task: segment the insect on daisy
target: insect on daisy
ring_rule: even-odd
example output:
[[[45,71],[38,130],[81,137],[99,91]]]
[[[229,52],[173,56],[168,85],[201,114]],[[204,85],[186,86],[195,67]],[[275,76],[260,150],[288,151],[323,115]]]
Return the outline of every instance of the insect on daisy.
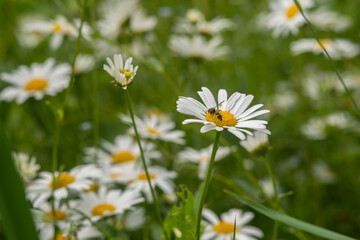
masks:
[[[253,99],[253,95],[248,95],[237,92],[234,93],[227,99],[227,91],[221,88],[218,93],[218,103],[216,103],[214,96],[208,88],[202,86],[202,91],[197,92],[205,104],[205,105],[190,97],[180,97],[177,102],[177,111],[181,113],[197,117],[199,119],[186,119],[182,124],[195,123],[203,123],[204,125],[199,132],[204,133],[213,130],[222,131],[226,129],[240,139],[245,140],[245,134],[253,135],[248,129],[260,131],[268,134],[272,134],[266,128],[267,121],[263,120],[249,120],[251,119],[269,112],[269,110],[257,110],[263,106],[263,104],[257,104],[248,109],[247,109]]]

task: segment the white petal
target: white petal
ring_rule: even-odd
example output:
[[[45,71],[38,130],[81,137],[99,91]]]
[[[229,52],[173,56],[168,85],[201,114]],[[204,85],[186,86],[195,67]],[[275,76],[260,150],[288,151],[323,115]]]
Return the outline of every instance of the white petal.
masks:
[[[220,222],[220,221],[216,214],[210,210],[206,208],[204,210],[203,208],[202,216],[212,224],[214,224],[214,225]]]
[[[245,139],[245,135],[240,131],[235,128],[228,128],[229,133],[230,132],[240,139],[240,140],[244,140]]]
[[[206,124],[208,125],[204,125],[200,130],[201,133],[203,133],[207,132],[211,130],[215,130],[216,129],[216,125],[214,124]]]
[[[226,109],[227,101],[227,91],[223,89],[220,89],[218,93],[218,104],[221,104],[219,108],[219,109],[224,111]]]
[[[183,125],[190,123],[204,123],[204,121],[199,119],[187,119],[183,121],[182,124],[185,124]]]

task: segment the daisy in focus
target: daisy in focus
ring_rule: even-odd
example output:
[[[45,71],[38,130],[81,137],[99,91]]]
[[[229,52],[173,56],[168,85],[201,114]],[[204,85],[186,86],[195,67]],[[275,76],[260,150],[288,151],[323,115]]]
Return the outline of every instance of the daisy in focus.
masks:
[[[215,213],[208,209],[204,209],[202,215],[205,220],[206,219],[204,232],[201,236],[202,240],[233,240],[234,227],[236,227],[236,233],[235,240],[255,240],[263,237],[263,232],[259,229],[255,227],[245,225],[249,222],[254,218],[254,214],[251,212],[244,212],[240,210],[236,209],[230,209],[229,211],[222,214],[220,220]],[[234,226],[235,218],[236,220],[236,226]]]
[[[81,199],[78,203],[78,209],[81,211],[93,221],[98,221],[106,217],[121,214],[126,210],[132,209],[134,205],[144,201],[144,199],[142,198],[138,188],[132,189],[128,189],[124,191],[118,190],[108,190],[104,187],[99,190],[98,194],[92,193],[94,192],[82,195]]]
[[[183,36],[171,36],[169,43],[169,48],[182,57],[187,58],[203,59],[208,60],[213,60],[222,57],[227,54],[229,50],[227,46],[222,46],[222,38],[218,36],[208,40],[204,37],[199,35],[193,37]]]
[[[76,167],[72,169],[68,172],[55,172],[56,182],[54,187],[53,176],[51,172],[40,172],[40,178],[33,181],[31,185],[27,189],[27,195],[28,199],[32,201],[34,206],[37,207],[39,206],[51,196],[52,190],[54,188],[54,195],[55,199],[59,200],[68,197],[69,193],[69,190],[73,190],[79,192],[85,189],[89,189],[93,182],[91,179],[97,178],[101,178],[102,175],[100,170],[94,165],[81,165]]]
[[[127,86],[131,84],[138,69],[138,66],[135,66],[135,67],[131,64],[133,59],[132,57],[126,59],[125,64],[124,63],[123,58],[121,54],[114,54],[113,58],[114,62],[109,58],[106,58],[108,65],[104,64],[103,67],[105,71],[115,79],[111,82],[116,86],[122,87],[123,89],[127,89]]]
[[[41,99],[46,95],[55,96],[59,92],[63,90],[68,86],[71,70],[71,66],[66,63],[56,65],[55,60],[51,58],[42,64],[38,63],[34,63],[29,67],[23,65],[19,67],[11,73],[2,73],[0,77],[2,80],[12,85],[5,88],[0,94],[0,100],[9,101],[15,100],[17,104],[21,104],[31,97],[33,97],[37,100]]]
[[[184,150],[180,152],[178,156],[181,161],[186,161],[195,163],[199,164],[198,171],[198,176],[201,180],[205,178],[211,156],[213,145],[208,146],[208,147],[198,150],[191,148],[188,147]],[[217,151],[215,158],[215,162],[221,160],[230,154],[230,149],[227,147],[219,147]]]
[[[36,177],[37,173],[40,168],[40,165],[36,163],[36,159],[35,157],[31,157],[28,155],[24,153],[13,153],[15,165],[16,166],[18,171],[23,178],[26,182],[30,182],[32,179]]]
[[[266,129],[267,120],[249,120],[251,119],[269,112],[268,110],[257,110],[263,106],[263,104],[257,104],[248,109],[247,109],[254,97],[251,95],[242,94],[237,91],[228,98],[226,90],[220,89],[218,93],[218,102],[216,102],[214,96],[208,88],[202,86],[202,91],[197,92],[205,104],[203,104],[190,97],[179,97],[177,104],[177,111],[184,114],[194,116],[198,119],[188,119],[182,122],[183,124],[194,123],[203,123],[204,125],[200,130],[201,134],[213,130],[222,131],[225,129],[243,141],[246,138],[244,133],[251,135],[253,135],[248,129],[255,130],[270,134],[270,131]]]
[[[282,36],[285,37],[290,34],[298,34],[300,28],[305,22],[305,21],[298,9],[293,0],[277,0],[275,1],[271,1],[270,6],[270,10],[271,12],[265,15],[260,16],[259,23],[263,26],[273,31],[273,35],[276,37]],[[298,0],[302,9],[304,12],[313,6],[313,0]]]
[[[344,39],[324,39],[320,41],[325,48],[329,54],[334,60],[338,60],[356,57],[360,52],[360,46],[351,42],[351,41]],[[299,39],[301,40],[294,41],[291,45],[291,51],[294,55],[298,55],[307,52],[311,52],[317,55],[321,54],[325,54],[322,48],[318,42],[314,39]]]
[[[184,132],[179,130],[175,130],[175,123],[163,115],[155,114],[148,115],[144,115],[143,119],[135,116],[135,120],[139,134],[143,138],[147,139],[160,140],[168,142],[172,142],[180,144],[185,144],[185,140],[182,138],[185,136]],[[131,122],[131,120],[128,116],[124,115],[120,115],[119,118],[125,122]],[[130,134],[134,134],[131,131]]]

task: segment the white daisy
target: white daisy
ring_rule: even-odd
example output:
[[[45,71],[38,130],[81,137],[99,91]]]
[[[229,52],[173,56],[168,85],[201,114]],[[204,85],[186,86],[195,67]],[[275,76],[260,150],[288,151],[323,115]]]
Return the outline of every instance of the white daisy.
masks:
[[[161,189],[164,193],[174,193],[175,184],[170,180],[177,176],[177,173],[173,171],[169,171],[164,168],[156,166],[151,166],[153,167],[148,167],[148,169],[151,185],[152,183],[153,188],[157,187]],[[148,201],[152,201],[152,197],[150,188],[148,183],[146,174],[144,170],[140,168],[133,168],[132,172],[129,172],[128,176],[128,188],[139,189],[144,192],[146,196]]]
[[[97,154],[99,162],[103,165],[119,165],[134,164],[140,157],[140,150],[136,141],[132,136],[126,135],[120,135],[115,138],[114,144],[110,142],[103,140],[101,143],[101,147],[105,150],[99,150]],[[142,142],[143,149],[146,160],[152,159],[156,159],[161,157],[161,153],[156,150],[155,144],[151,143],[146,143]],[[95,148],[86,148],[85,151],[87,155],[86,160],[89,162],[93,162]]]
[[[100,19],[97,25],[99,30],[102,35],[110,39],[115,40],[119,36],[123,29],[123,26],[137,8],[138,6],[138,0],[107,0],[102,3],[100,7]]]
[[[44,20],[39,16],[29,15],[31,16],[21,16],[21,17],[18,22],[18,29],[16,33],[17,39],[20,45],[24,46],[25,47],[34,47],[37,45],[46,37],[48,28],[46,24],[44,26]]]
[[[301,27],[305,22],[304,18],[303,18],[293,0],[278,0],[274,1],[271,1],[270,6],[270,10],[271,12],[265,15],[260,16],[259,23],[269,29],[273,30],[273,35],[277,37],[280,36],[286,36],[291,33],[294,34],[298,34],[300,25]],[[313,0],[299,0],[302,10],[306,12],[307,9],[313,6]]]
[[[90,188],[91,184],[93,183],[92,179],[101,177],[101,171],[93,165],[81,165],[72,169],[68,172],[55,172],[56,179],[56,183],[54,192],[54,196],[56,200],[62,199],[68,197],[68,190],[73,190],[78,192],[82,190]],[[34,206],[37,207],[50,197],[52,192],[53,186],[53,177],[52,173],[48,172],[40,172],[40,178],[35,180],[27,189],[27,197],[32,201]]]
[[[360,54],[360,46],[351,42],[351,41],[344,39],[324,39],[320,41],[331,57],[335,60],[340,60],[346,58],[353,58]],[[307,52],[311,52],[318,55],[320,54],[324,54],[323,50],[319,44],[315,39],[301,39],[296,41],[291,44],[291,51],[294,55],[298,55]]]
[[[119,217],[115,222],[115,228],[124,229],[130,231],[136,230],[141,228],[144,224],[146,220],[145,210],[142,208],[138,208],[136,209],[131,211],[119,216]]]
[[[203,218],[207,221],[205,227],[203,234],[201,236],[202,240],[233,240],[234,224],[236,217],[236,233],[235,240],[255,240],[263,237],[263,232],[259,229],[255,227],[245,225],[254,218],[254,214],[251,212],[244,212],[238,209],[230,209],[228,212],[221,214],[221,219],[219,219],[215,213],[208,209],[204,209],[202,213]]]
[[[316,10],[309,13],[309,19],[310,21],[316,28],[317,29],[325,31],[329,31],[340,32],[345,30],[350,26],[352,22],[350,17],[342,15],[336,12],[331,11],[325,8],[320,8]]]
[[[198,150],[191,148],[187,147],[184,151],[179,152],[179,156],[178,156],[181,161],[187,161],[197,163],[199,164],[198,172],[198,176],[200,179],[204,179],[206,174],[211,156],[213,145],[208,146],[208,147]],[[219,147],[216,154],[215,158],[215,162],[221,160],[226,157],[230,153],[230,149],[227,147]]]
[[[104,187],[99,190],[98,194],[92,193],[87,194],[83,194],[81,199],[78,203],[78,209],[86,215],[93,221],[97,221],[103,218],[114,215],[121,214],[126,210],[131,209],[135,205],[145,200],[142,198],[138,188],[132,189],[128,189],[124,191],[118,190],[108,190]]]
[[[14,153],[14,161],[17,168],[19,172],[25,181],[31,181],[35,176],[36,178],[37,173],[40,168],[40,165],[36,163],[36,159],[34,156],[32,157],[24,153]]]
[[[222,57],[228,53],[229,49],[225,46],[221,46],[222,42],[222,38],[218,36],[213,38],[208,41],[204,36],[197,35],[193,37],[181,36],[171,36],[169,43],[169,48],[181,56],[187,58],[198,58],[202,59],[211,60]]]
[[[275,193],[275,191],[273,185],[272,179],[268,178],[260,180],[259,179],[259,184],[264,192],[266,193],[266,195],[272,198],[274,197]]]
[[[133,177],[132,173],[134,168],[135,168],[135,163],[131,164],[130,164],[114,166],[103,166],[103,175],[100,181],[105,184],[117,183],[122,184],[127,184],[132,177]]]
[[[42,64],[34,63],[29,67],[22,65],[11,73],[2,73],[0,76],[4,81],[12,85],[3,89],[0,95],[0,100],[9,101],[15,100],[19,104],[25,102],[28,98],[33,97],[37,100],[41,99],[46,95],[54,96],[59,92],[65,89],[68,85],[71,68],[67,63],[55,65],[55,59],[49,59]]]
[[[144,12],[140,9],[137,9],[132,15],[130,19],[130,28],[133,33],[143,33],[148,32],[154,29],[157,23],[157,21],[156,17],[147,17]]]
[[[127,86],[131,84],[138,69],[138,66],[134,67],[131,63],[132,63],[133,58],[131,57],[126,60],[124,65],[122,54],[114,54],[114,63],[110,58],[106,58],[107,61],[109,65],[104,64],[103,66],[104,70],[110,74],[114,79],[113,83],[117,86],[119,86],[123,88],[123,89],[127,89]]]
[[[234,28],[235,24],[230,20],[225,18],[218,17],[210,21],[199,22],[196,26],[198,32],[202,34],[213,34],[211,35],[218,34],[225,30],[229,30],[233,28]]]
[[[249,152],[253,154],[254,154],[265,149],[267,149],[269,143],[268,140],[268,134],[265,133],[260,131],[255,131],[253,135],[254,136],[247,136],[246,140],[240,141],[240,145],[246,149]]]
[[[248,109],[247,108],[253,99],[253,95],[247,95],[236,92],[227,99],[227,91],[221,88],[218,93],[218,103],[216,103],[215,98],[208,88],[202,86],[202,91],[197,92],[205,104],[205,105],[190,97],[179,97],[177,104],[177,110],[181,113],[197,117],[199,119],[188,119],[182,122],[183,124],[194,123],[203,123],[204,125],[199,132],[204,133],[213,130],[222,131],[226,129],[237,137],[244,141],[245,137],[244,132],[250,135],[254,135],[251,132],[245,129],[251,129],[261,131],[270,135],[270,131],[266,129],[267,120],[249,120],[251,119],[269,112],[268,110],[262,110],[256,111],[264,105],[262,104],[257,104]]]
[[[95,227],[89,224],[83,226],[78,230],[76,232],[76,240],[87,240],[97,238],[103,239],[103,233],[101,232]],[[71,240],[73,239],[68,239]]]
[[[177,143],[180,144],[185,144],[185,140],[183,138],[186,134],[182,131],[178,130],[174,130],[175,124],[173,121],[169,120],[161,115],[151,114],[153,115],[146,115],[141,119],[135,116],[135,120],[136,124],[139,134],[142,138],[149,139],[156,139],[164,141]],[[125,122],[129,122],[129,116],[120,115],[119,117]],[[129,132],[132,133],[134,132]]]
[[[91,55],[80,54],[78,55],[77,55],[75,63],[75,72],[76,74],[85,73],[90,71],[94,68],[95,64],[95,58]]]

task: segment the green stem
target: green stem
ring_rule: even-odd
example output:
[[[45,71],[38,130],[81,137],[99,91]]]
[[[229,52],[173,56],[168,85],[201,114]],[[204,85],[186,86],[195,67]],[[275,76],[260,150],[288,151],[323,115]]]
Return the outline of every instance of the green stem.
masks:
[[[138,145],[140,150],[142,163],[144,168],[145,173],[147,178],[148,184],[150,188],[154,206],[157,214],[158,219],[161,224],[163,223],[163,221],[158,204],[157,199],[155,195],[155,192],[151,184],[150,175],[149,175],[145,159],[142,146],[141,144],[140,137],[138,133],[134,116],[134,114],[128,89],[125,90],[128,106],[135,134]]]
[[[351,101],[358,113],[359,114],[360,114],[360,110],[352,95],[349,90],[339,72],[332,58],[320,40],[316,32],[311,23],[305,15],[298,1],[299,0],[293,0],[299,11],[309,26],[318,44],[320,45],[331,64],[331,65],[337,76],[342,85]]]
[[[275,220],[274,225],[273,231],[272,240],[277,240],[278,226],[279,225],[277,220],[276,222]]]
[[[217,150],[218,150],[220,137],[221,133],[220,131],[217,131],[214,143],[210,160],[209,165],[207,172],[206,178],[204,183],[204,187],[202,192],[197,215],[196,230],[196,236],[197,240],[201,239],[200,238],[200,225],[203,207],[205,200],[206,195],[208,190],[210,181],[211,179],[212,171],[214,163]]]

